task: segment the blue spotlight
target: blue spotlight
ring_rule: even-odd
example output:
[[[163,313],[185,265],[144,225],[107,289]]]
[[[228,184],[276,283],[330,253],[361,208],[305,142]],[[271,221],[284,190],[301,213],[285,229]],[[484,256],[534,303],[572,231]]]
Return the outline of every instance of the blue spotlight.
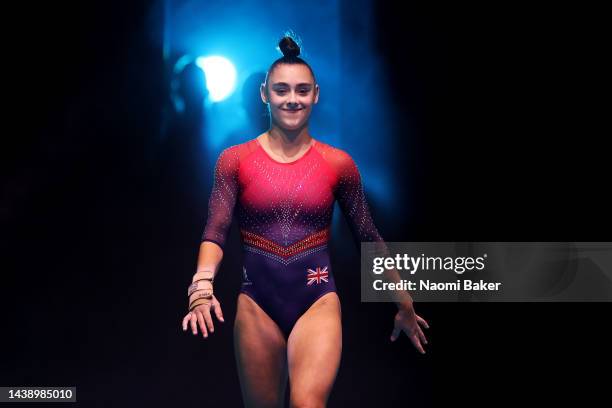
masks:
[[[236,70],[231,62],[225,58],[220,56],[211,56],[207,57],[200,57],[196,59],[196,65],[204,70],[206,78],[206,85],[209,92],[210,99],[214,102],[218,102],[226,98],[234,91],[236,83]]]

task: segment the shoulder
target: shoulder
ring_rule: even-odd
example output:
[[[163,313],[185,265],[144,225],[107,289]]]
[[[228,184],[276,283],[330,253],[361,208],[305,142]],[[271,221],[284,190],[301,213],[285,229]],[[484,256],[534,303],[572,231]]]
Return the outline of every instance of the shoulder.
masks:
[[[339,174],[345,174],[347,171],[356,170],[356,164],[351,155],[347,150],[317,140],[316,147],[320,154],[333,169]]]
[[[223,149],[219,155],[217,163],[221,164],[232,165],[237,166],[242,160],[256,149],[256,143],[255,139],[251,139],[245,142],[229,146]]]

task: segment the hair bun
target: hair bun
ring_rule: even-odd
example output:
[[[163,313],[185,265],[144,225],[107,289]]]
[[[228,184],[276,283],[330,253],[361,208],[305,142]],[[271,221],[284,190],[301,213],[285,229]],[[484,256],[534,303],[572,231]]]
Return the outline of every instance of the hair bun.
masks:
[[[290,58],[300,56],[300,48],[298,44],[294,40],[294,39],[289,36],[284,36],[279,43],[279,47],[284,57]]]

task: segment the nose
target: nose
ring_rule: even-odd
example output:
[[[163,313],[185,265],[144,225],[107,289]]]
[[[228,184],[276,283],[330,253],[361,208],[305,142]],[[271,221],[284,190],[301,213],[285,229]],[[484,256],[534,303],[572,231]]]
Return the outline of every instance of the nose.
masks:
[[[298,104],[297,101],[296,92],[293,91],[289,93],[289,97],[287,102],[288,108],[294,109],[292,108],[297,108]]]

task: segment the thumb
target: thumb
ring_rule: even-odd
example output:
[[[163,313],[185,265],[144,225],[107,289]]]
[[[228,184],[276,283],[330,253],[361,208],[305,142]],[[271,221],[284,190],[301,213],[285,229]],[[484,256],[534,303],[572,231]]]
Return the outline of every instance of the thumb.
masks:
[[[395,327],[392,332],[390,339],[391,341],[395,341],[398,337],[401,331],[399,328]]]
[[[219,301],[215,298],[213,302],[213,305],[214,311],[219,321],[224,322],[223,313],[221,309],[221,306]]]
[[[221,307],[219,303],[218,302],[215,308],[215,312],[218,319],[222,322],[224,322],[223,311],[222,313]]]

